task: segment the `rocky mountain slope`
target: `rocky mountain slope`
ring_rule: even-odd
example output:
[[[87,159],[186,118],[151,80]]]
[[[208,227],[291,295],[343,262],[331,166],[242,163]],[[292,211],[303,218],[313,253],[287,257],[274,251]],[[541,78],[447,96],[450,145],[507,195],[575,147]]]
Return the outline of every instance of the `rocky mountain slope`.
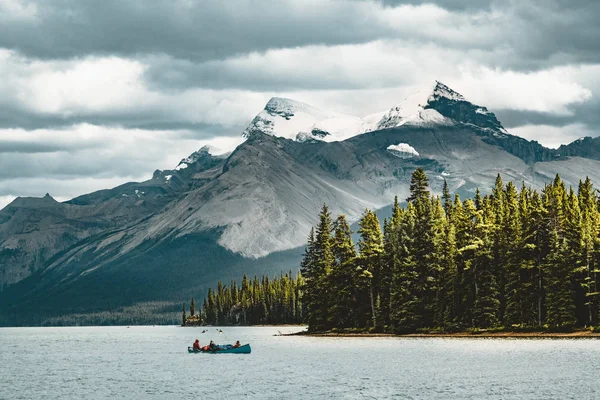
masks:
[[[417,167],[425,167],[434,190],[440,190],[444,179],[463,196],[473,195],[476,186],[488,191],[499,172],[506,179],[540,188],[559,171],[566,182],[574,184],[587,175],[600,185],[600,164],[588,147],[573,143],[557,151],[509,134],[491,111],[471,103],[438,81],[430,91],[419,93],[387,111],[368,118],[345,117],[286,99],[272,99],[243,133],[248,139],[230,154],[214,155],[206,147],[186,158],[174,170],[156,171],[148,182],[132,183],[82,196],[62,204],[48,197],[41,199],[18,199],[0,212],[0,310],[0,321],[14,321],[16,310],[46,315],[102,310],[154,300],[177,301],[189,295],[199,294],[218,279],[249,273],[295,269],[302,246],[322,203],[330,204],[333,213],[343,213],[355,221],[366,208],[382,209],[391,203],[395,195],[405,199],[411,172]]]

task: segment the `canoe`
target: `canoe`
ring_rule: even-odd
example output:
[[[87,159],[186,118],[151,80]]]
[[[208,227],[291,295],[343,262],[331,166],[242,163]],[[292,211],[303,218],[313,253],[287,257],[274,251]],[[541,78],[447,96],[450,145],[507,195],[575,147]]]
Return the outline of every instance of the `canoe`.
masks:
[[[217,349],[215,351],[207,350],[202,350],[200,351],[194,350],[190,347],[188,347],[188,353],[198,353],[221,354],[251,354],[251,349],[250,344],[246,344],[239,347],[235,348],[230,345],[222,346],[217,346]]]

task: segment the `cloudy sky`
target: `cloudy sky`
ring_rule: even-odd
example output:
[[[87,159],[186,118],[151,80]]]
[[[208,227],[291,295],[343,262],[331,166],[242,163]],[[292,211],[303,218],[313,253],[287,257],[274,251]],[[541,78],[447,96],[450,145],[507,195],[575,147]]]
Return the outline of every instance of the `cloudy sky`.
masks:
[[[310,0],[102,0],[0,0],[0,208],[16,196],[40,196],[47,192],[60,200],[127,181],[148,179],[155,169],[173,168],[181,159],[206,143],[222,148],[235,147],[245,126],[272,96],[289,97],[328,109],[360,116],[385,110],[435,78],[442,81],[472,101],[492,109],[510,132],[554,147],[582,136],[600,136],[600,2],[593,0],[441,0],[429,2],[412,1]]]

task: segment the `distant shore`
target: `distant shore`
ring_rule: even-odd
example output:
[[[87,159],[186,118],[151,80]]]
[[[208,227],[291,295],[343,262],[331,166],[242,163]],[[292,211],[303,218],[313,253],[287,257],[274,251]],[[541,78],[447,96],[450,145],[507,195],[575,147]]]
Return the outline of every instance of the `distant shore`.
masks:
[[[295,333],[281,334],[281,336],[298,336],[321,337],[395,337],[399,338],[403,337],[424,338],[600,338],[600,332],[595,332],[588,330],[581,330],[570,332],[549,332],[545,331],[531,332],[508,332],[510,331],[470,332],[442,333],[419,333],[403,334],[381,333],[355,333],[333,332],[310,332],[304,331]]]

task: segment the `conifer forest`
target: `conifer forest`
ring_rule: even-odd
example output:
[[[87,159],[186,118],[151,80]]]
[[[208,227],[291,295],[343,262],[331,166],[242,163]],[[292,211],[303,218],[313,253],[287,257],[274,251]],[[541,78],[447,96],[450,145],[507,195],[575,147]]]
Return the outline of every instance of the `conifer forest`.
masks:
[[[401,207],[396,197],[391,218],[381,222],[373,211],[366,209],[358,224],[359,242],[353,244],[351,227],[343,214],[333,218],[325,204],[319,214],[317,225],[311,230],[298,277],[294,278],[289,274],[273,280],[255,278],[252,283],[245,278],[240,289],[233,283],[226,289],[220,284],[216,292],[211,291],[204,303],[203,312],[208,323],[307,323],[311,332],[338,330],[404,333],[437,331],[450,332],[478,329],[522,330],[529,329],[567,330],[598,325],[599,309],[600,218],[597,193],[589,179],[580,182],[577,189],[567,187],[558,176],[540,191],[523,186],[518,188],[511,182],[505,185],[499,175],[491,194],[482,196],[478,190],[472,199],[463,200],[457,195],[452,196],[446,183],[441,197],[432,195],[425,172],[418,168],[412,175],[407,206]]]
[[[303,281],[299,273],[295,276],[290,272],[270,279],[267,275],[260,278],[255,276],[252,280],[244,276],[240,286],[233,280],[228,287],[219,281],[216,290],[209,289],[201,308],[196,312],[193,298],[190,305],[190,316],[186,317],[185,304],[183,310],[183,324],[190,324],[196,321],[204,324],[215,325],[257,325],[298,324],[303,322],[302,305],[300,300]]]

